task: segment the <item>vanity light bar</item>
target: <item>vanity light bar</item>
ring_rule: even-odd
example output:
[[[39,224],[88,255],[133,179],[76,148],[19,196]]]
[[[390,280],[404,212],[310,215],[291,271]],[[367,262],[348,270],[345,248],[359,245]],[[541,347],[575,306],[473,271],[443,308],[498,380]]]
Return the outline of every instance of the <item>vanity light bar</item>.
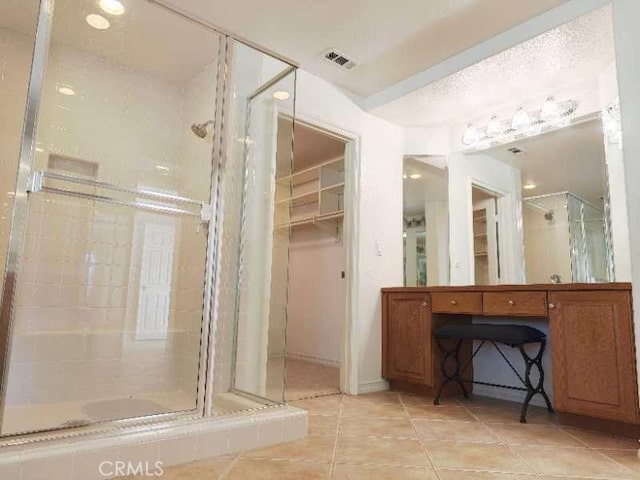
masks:
[[[553,97],[549,97],[540,110],[527,111],[522,107],[518,109],[511,120],[501,120],[494,116],[486,126],[477,127],[469,123],[462,137],[462,144],[481,150],[497,145],[510,142],[516,139],[524,138],[537,135],[541,133],[566,126],[570,121],[570,117],[577,111],[578,103],[572,99],[556,103]]]

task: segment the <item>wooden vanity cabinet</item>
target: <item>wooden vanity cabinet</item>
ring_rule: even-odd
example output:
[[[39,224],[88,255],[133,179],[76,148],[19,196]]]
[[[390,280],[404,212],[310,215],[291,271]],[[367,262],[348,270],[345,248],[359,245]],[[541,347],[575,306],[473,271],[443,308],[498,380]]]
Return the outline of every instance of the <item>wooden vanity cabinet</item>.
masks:
[[[635,352],[630,292],[618,291],[597,292],[549,292],[549,314],[554,394],[554,406],[556,411],[628,423],[638,423],[639,419]]]
[[[564,413],[568,423],[577,424],[584,420],[595,424],[604,421],[604,429],[632,427],[640,431],[634,333],[630,283],[611,284],[505,285],[498,286],[389,288],[382,290],[382,375],[395,388],[432,394],[439,384],[441,355],[432,333],[444,323],[481,321],[483,316],[492,322],[502,318],[506,322],[515,317],[530,317],[542,322],[549,321],[550,371],[545,372],[553,381],[553,405],[557,412]],[[463,364],[471,355],[471,341],[462,346]],[[450,383],[453,388],[444,394],[459,395],[459,387]],[[468,379],[473,379],[471,370]]]
[[[391,293],[383,296],[383,321],[382,339],[383,377],[390,380],[397,380],[410,383],[429,386],[433,384],[432,353],[432,336],[431,311],[429,306],[430,296],[425,293]]]

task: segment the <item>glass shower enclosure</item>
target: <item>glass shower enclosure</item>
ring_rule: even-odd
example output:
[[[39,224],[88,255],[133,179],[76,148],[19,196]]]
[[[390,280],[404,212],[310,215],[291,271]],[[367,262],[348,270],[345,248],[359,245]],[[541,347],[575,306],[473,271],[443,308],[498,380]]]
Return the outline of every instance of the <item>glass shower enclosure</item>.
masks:
[[[523,199],[523,228],[525,244],[526,268],[527,283],[547,283],[551,281],[570,283],[594,283],[614,281],[613,258],[610,236],[610,230],[605,198],[601,206],[595,205],[568,191],[532,197]]]
[[[0,326],[1,393],[0,398],[1,437],[41,432],[123,426],[187,415],[197,417],[283,403],[286,303],[289,231],[274,231],[275,177],[291,170],[293,129],[278,131],[278,116],[294,119],[295,66],[239,42],[208,25],[157,0],[122,1],[126,11],[117,15],[100,10],[97,2],[73,0],[0,0],[0,205],[0,260],[2,291]]]

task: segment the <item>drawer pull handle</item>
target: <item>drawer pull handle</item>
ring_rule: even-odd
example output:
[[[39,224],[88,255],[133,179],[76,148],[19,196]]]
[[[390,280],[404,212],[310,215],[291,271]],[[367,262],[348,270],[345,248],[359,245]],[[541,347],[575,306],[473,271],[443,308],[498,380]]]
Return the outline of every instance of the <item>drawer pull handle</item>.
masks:
[[[556,307],[557,306],[553,303],[549,303],[549,309],[555,309]]]
[[[450,304],[455,306],[456,304],[457,306],[457,301],[455,300],[450,300]]]
[[[424,301],[426,302],[423,302],[422,306],[424,307],[428,307],[428,302]]]
[[[508,304],[512,306],[516,304],[515,303],[513,300],[509,300],[508,303]]]

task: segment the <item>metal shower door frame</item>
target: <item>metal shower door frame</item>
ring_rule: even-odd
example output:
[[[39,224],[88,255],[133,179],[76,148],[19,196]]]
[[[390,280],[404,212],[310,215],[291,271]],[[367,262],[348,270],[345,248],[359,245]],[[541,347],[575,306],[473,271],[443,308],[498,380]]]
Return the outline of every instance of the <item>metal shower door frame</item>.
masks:
[[[216,269],[220,222],[219,208],[222,165],[225,155],[225,108],[229,100],[229,75],[234,41],[209,24],[155,1],[147,0],[153,4],[163,8],[173,14],[219,35],[219,49],[214,117],[214,131],[219,132],[215,137],[211,154],[212,172],[209,204],[181,197],[173,198],[188,204],[201,204],[200,217],[208,219],[206,260],[200,346],[196,407],[192,410],[173,412],[94,423],[85,427],[67,427],[41,430],[0,436],[0,446],[31,443],[35,441],[55,439],[138,427],[144,429],[148,428],[149,422],[162,422],[181,421],[185,418],[202,418],[210,415],[212,383],[215,310]],[[43,176],[56,177],[34,170],[36,132],[51,39],[55,0],[40,0],[22,137],[6,264],[0,307],[0,433],[2,428],[11,353],[14,302],[18,275],[24,248],[25,230],[28,214],[28,195],[39,185],[45,193],[48,187],[42,187]],[[115,185],[103,184],[109,189],[132,193],[129,189]],[[194,215],[185,210],[175,209],[164,213]],[[106,197],[95,200],[114,200]],[[73,192],[61,191],[72,196]],[[127,206],[138,206],[134,202]]]

